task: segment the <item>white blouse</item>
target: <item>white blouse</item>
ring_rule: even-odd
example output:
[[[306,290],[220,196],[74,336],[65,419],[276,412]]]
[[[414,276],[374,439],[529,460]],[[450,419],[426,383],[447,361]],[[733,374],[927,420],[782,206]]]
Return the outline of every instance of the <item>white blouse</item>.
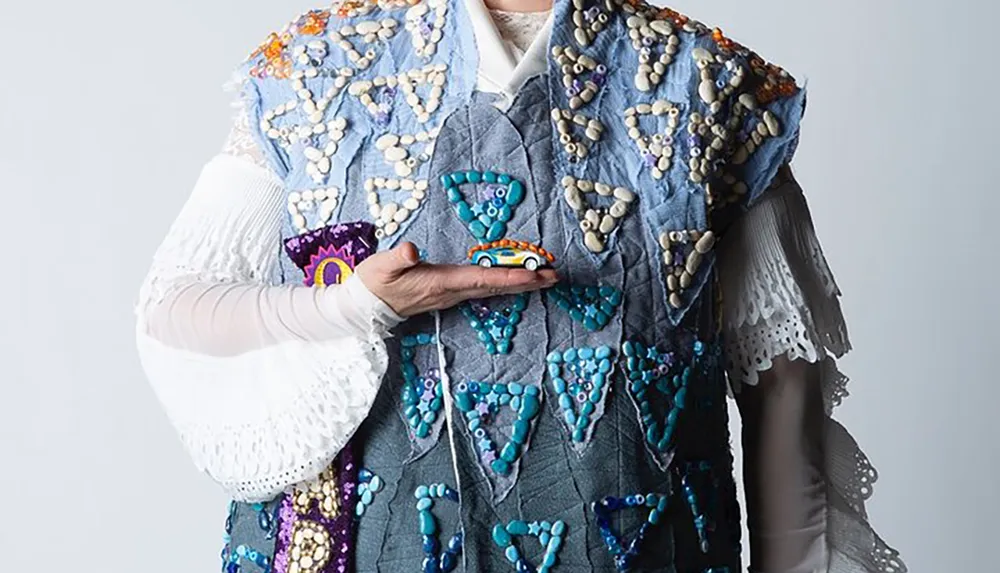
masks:
[[[341,285],[320,288],[270,283],[278,258],[285,192],[254,143],[242,109],[221,154],[206,163],[190,197],[156,253],[137,302],[137,341],[142,364],[158,397],[198,468],[222,485],[235,500],[267,500],[295,484],[315,477],[330,463],[368,414],[388,364],[384,339],[401,319],[354,276]],[[877,474],[849,434],[829,416],[846,392],[846,381],[834,361],[850,349],[836,285],[816,237],[802,190],[790,175],[777,183],[729,232],[719,246],[719,274],[724,300],[729,376],[741,404],[753,571],[772,573],[825,572],[902,573],[906,568],[867,523],[864,505]],[[501,32],[478,0],[471,0],[473,22],[481,52],[480,89],[510,95],[534,70],[543,69],[548,27],[545,16],[494,15]],[[810,398],[822,389],[820,412],[811,411]]]

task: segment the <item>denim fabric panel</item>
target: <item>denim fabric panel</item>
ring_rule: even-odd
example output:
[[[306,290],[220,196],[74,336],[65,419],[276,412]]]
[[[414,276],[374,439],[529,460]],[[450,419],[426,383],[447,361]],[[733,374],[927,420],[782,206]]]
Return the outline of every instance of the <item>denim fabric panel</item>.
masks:
[[[473,106],[454,114],[448,119],[439,136],[431,171],[437,176],[431,183],[431,209],[434,219],[427,245],[433,261],[468,264],[467,249],[479,243],[448,201],[439,177],[456,171],[479,170],[506,174],[525,185],[526,192],[523,201],[512,208],[512,218],[507,222],[505,238],[546,246],[535,219],[539,212],[531,182],[528,160],[519,133],[502,113],[490,106]],[[527,303],[512,339],[510,354],[489,355],[466,316],[454,309],[442,313],[442,341],[452,356],[448,370],[452,380],[452,393],[456,392],[459,384],[468,382],[517,383],[540,386],[546,336],[543,307],[538,292],[527,296]],[[513,464],[509,477],[503,477],[488,469],[483,463],[483,471],[488,476],[492,492],[481,492],[485,497],[499,500],[506,496],[518,476],[517,463]],[[486,429],[498,448],[507,443],[512,416],[499,416],[500,427]],[[455,447],[473,448],[474,439],[462,419],[462,412],[456,410],[457,429],[463,443]],[[469,205],[479,200],[473,198],[484,185],[467,183],[458,188]],[[517,297],[493,297],[481,303],[494,310],[511,305]],[[519,458],[529,455],[527,446]]]
[[[400,414],[402,383],[399,347],[400,336],[387,340],[390,359],[389,368],[370,414],[353,438],[358,450],[361,465],[381,477],[385,485],[357,523],[356,570],[360,573],[390,573],[418,569],[424,556],[414,493],[418,486],[443,483],[456,488],[452,459],[447,442],[429,446],[416,460],[406,424]],[[445,545],[457,520],[458,507],[440,500],[433,508],[439,522],[440,537]],[[433,319],[427,315],[417,318],[420,332],[433,327]]]
[[[364,70],[357,69],[341,48],[324,33],[319,35],[294,34],[282,53],[293,61],[292,70],[306,69],[292,56],[296,47],[318,42],[326,45],[328,52],[318,69],[321,76],[345,69],[354,71],[347,84],[332,100],[324,113],[324,123],[340,116],[349,124],[332,162],[331,172],[324,182],[319,184],[308,176],[301,143],[286,151],[262,134],[259,124],[264,113],[288,102],[298,102],[296,108],[274,123],[306,123],[302,100],[297,97],[290,79],[250,77],[250,71],[263,56],[252,58],[242,67],[245,78],[244,95],[255,138],[277,174],[284,179],[288,192],[331,187],[336,187],[342,195],[330,222],[371,219],[363,186],[367,177],[395,176],[391,165],[387,165],[379,153],[357,154],[361,148],[373,148],[378,137],[387,133],[412,134],[434,128],[453,110],[467,102],[475,85],[478,62],[471,25],[462,0],[450,0],[442,38],[433,57],[426,59],[415,54],[410,32],[405,29],[405,10],[375,10],[368,15],[346,18],[330,17],[326,30],[336,30],[362,22],[389,18],[397,20],[396,33],[392,38],[372,44],[376,56],[372,64]],[[386,125],[377,124],[356,96],[349,95],[350,83],[393,75],[437,64],[448,64],[447,78],[439,108],[425,124],[418,123],[401,89],[391,100],[391,117]],[[333,77],[304,78],[305,87],[312,92],[314,100],[318,100],[333,83]],[[404,233],[406,228],[419,214],[419,209],[403,225],[400,231],[379,241],[381,249],[390,248]],[[347,177],[350,166],[364,157],[364,165],[356,176]],[[363,53],[368,46],[357,36],[350,39],[357,50]],[[424,85],[416,88],[417,95],[426,102],[430,86]],[[410,175],[414,179],[426,178],[427,163]],[[283,234],[287,238],[301,232],[287,222]],[[385,202],[406,197],[391,197],[400,194],[385,190]],[[419,154],[419,143],[412,151]],[[286,271],[285,276],[299,276]]]
[[[801,88],[798,94],[792,97],[779,99],[769,105],[768,109],[778,118],[782,128],[781,134],[765,141],[750,158],[744,168],[744,177],[749,189],[747,206],[752,205],[768,187],[782,165],[791,161],[797,146],[807,92],[805,88]]]
[[[226,547],[223,551],[222,558],[223,562],[236,563],[240,567],[236,570],[247,573],[270,573],[272,569],[279,526],[278,509],[284,495],[280,495],[267,503],[255,504],[231,502],[230,509],[226,524],[227,538]],[[256,551],[266,562],[262,568],[263,561],[256,562],[247,556],[250,550]],[[227,572],[224,564],[221,571]]]

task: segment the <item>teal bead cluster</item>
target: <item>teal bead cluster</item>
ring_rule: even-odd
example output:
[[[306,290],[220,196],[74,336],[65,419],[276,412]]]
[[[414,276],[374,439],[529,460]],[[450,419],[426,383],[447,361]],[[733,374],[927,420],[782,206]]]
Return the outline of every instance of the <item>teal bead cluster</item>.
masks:
[[[514,296],[510,303],[498,310],[488,307],[484,301],[470,300],[460,305],[460,310],[476,333],[478,339],[484,346],[487,353],[493,355],[505,355],[510,353],[512,346],[512,340],[515,335],[523,313],[528,303],[528,293],[521,293]]]
[[[368,507],[373,503],[375,494],[382,490],[383,486],[382,478],[365,468],[361,468],[358,473],[357,498],[357,502],[355,508],[355,515],[359,517],[363,516]]]
[[[504,383],[473,382],[458,383],[454,397],[456,407],[464,414],[482,463],[496,474],[506,476],[511,474],[527,443],[533,421],[541,410],[541,399],[539,387],[531,385],[524,385],[514,382]],[[503,407],[507,407],[516,414],[510,434],[510,440],[500,449],[486,431],[486,426],[495,420]]]
[[[507,224],[513,216],[513,211],[525,198],[525,188],[523,183],[509,175],[492,171],[467,170],[442,175],[440,181],[459,219],[464,222],[471,233],[479,242],[484,244],[504,238],[507,233]],[[474,205],[470,205],[459,187],[465,184],[485,184],[485,191],[482,198],[478,197]]]
[[[550,522],[546,521],[536,521],[528,522],[521,520],[512,520],[506,526],[497,523],[492,530],[492,537],[495,544],[502,549],[507,560],[514,565],[517,573],[545,573],[549,571],[556,565],[567,527],[563,521]],[[514,542],[516,537],[531,536],[536,538],[544,549],[542,563],[536,567],[528,562]]]
[[[547,357],[548,368],[553,388],[558,397],[558,404],[564,420],[574,442],[581,443],[585,441],[593,416],[604,397],[613,366],[611,349],[605,345],[595,348],[583,347],[551,352]]]
[[[591,331],[599,331],[608,325],[622,301],[622,291],[610,286],[588,286],[560,283],[548,291],[549,298],[560,308],[566,311],[572,319],[580,323],[587,329]]]
[[[448,573],[454,570],[458,564],[462,550],[463,540],[463,535],[460,531],[455,533],[443,549],[437,535],[439,531],[439,527],[432,511],[435,501],[439,499],[446,499],[458,503],[459,499],[458,492],[446,485],[438,483],[429,486],[423,485],[417,487],[414,493],[418,513],[419,529],[422,539],[422,546],[425,557],[423,561],[421,572],[426,573]]]
[[[647,348],[639,342],[627,341],[622,344],[622,353],[626,357],[627,379],[627,389],[635,400],[638,406],[647,444],[657,452],[664,453],[670,449],[680,413],[686,408],[688,388],[695,364],[683,365],[673,352],[662,353],[651,347]],[[703,342],[697,341],[694,344],[694,364],[704,354],[705,348]],[[662,397],[665,406],[658,405],[654,406],[654,393]],[[656,416],[660,412],[666,415]]]
[[[436,337],[430,334],[422,333],[421,334],[404,336],[401,340],[401,368],[404,381],[402,389],[402,401],[406,420],[411,429],[418,438],[428,437],[444,406],[440,372],[435,368],[424,374],[419,373],[415,363],[416,349],[421,346],[436,344]]]
[[[610,496],[592,504],[592,508],[597,518],[597,523],[606,547],[613,557],[617,570],[623,572],[631,569],[639,555],[645,540],[650,530],[659,525],[669,505],[669,496],[663,494],[650,493],[646,494],[635,494],[619,498]],[[626,547],[612,526],[612,514],[618,511],[630,508],[648,508],[649,512],[646,520],[640,527],[636,534]]]

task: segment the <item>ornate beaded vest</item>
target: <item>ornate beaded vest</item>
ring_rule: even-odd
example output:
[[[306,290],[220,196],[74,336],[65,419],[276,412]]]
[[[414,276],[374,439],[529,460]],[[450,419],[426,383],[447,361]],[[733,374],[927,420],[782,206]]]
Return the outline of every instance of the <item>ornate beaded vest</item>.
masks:
[[[320,479],[266,504],[232,505],[223,567],[234,570],[304,573],[342,571],[665,571],[735,573],[740,570],[739,514],[732,473],[713,248],[729,224],[759,196],[794,149],[805,94],[786,73],[737,43],[683,15],[630,0],[556,0],[547,71],[525,82],[511,102],[475,90],[478,53],[462,0],[363,1],[306,13],[255,51],[245,65],[247,103],[260,145],[289,190],[285,239],[334,237],[314,250],[311,263],[284,258],[277,281],[334,283],[315,274],[322,264],[339,277],[353,267],[352,252],[325,229],[342,222],[369,222],[382,249],[412,240],[430,262],[557,269],[563,282],[546,292],[481,300],[403,323],[389,342],[391,362],[376,404],[349,448]]]

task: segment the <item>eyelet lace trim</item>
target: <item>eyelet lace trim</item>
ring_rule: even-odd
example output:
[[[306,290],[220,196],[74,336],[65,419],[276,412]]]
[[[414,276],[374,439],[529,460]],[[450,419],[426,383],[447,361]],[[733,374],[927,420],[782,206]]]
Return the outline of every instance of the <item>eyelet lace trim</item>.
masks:
[[[772,190],[731,229],[720,245],[719,278],[726,312],[724,320],[730,382],[737,391],[741,384],[758,384],[758,373],[770,369],[774,358],[780,356],[821,364],[821,384],[827,418],[826,444],[827,522],[826,540],[829,557],[828,573],[907,573],[907,568],[896,550],[887,545],[868,523],[865,502],[871,497],[878,473],[848,431],[829,416],[848,395],[848,378],[838,370],[835,359],[849,351],[851,347],[838,299],[840,292],[817,240],[802,191],[791,177]]]

